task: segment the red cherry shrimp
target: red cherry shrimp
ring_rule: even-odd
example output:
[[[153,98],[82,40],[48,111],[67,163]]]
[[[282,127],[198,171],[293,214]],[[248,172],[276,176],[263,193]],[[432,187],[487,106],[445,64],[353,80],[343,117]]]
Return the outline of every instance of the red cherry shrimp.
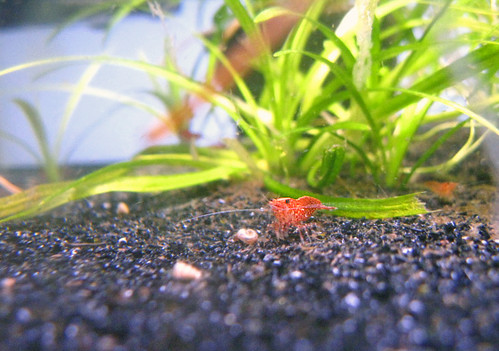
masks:
[[[337,207],[328,206],[324,205],[319,199],[309,196],[304,196],[297,199],[286,197],[273,199],[269,203],[275,217],[274,226],[274,230],[279,240],[287,236],[290,227],[293,226],[300,229],[304,226],[303,222],[307,220],[318,210],[333,210]]]
[[[274,232],[275,232],[278,239],[282,239],[286,237],[291,227],[295,227],[300,230],[305,227],[304,221],[308,220],[317,210],[334,210],[336,207],[324,205],[319,199],[309,196],[303,196],[297,199],[287,197],[283,197],[270,200],[268,204],[275,218],[273,225]],[[237,209],[220,211],[193,217],[183,221],[184,222],[215,215],[235,212],[252,211],[267,211],[270,209],[261,207],[263,208],[245,209]]]

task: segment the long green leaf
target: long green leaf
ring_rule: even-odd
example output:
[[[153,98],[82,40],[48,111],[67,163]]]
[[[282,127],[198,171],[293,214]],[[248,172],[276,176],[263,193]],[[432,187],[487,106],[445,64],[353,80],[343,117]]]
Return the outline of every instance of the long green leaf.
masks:
[[[409,55],[403,62],[399,67],[394,77],[390,81],[390,85],[397,85],[400,81],[403,75],[404,74],[409,71],[409,69],[413,62],[417,60],[418,57],[425,54],[427,52],[424,50],[413,50]],[[432,19],[431,21],[425,29],[422,35],[418,40],[419,43],[423,43],[430,32],[435,25],[442,17],[447,10],[452,1],[453,0],[446,0],[445,4],[442,7]]]
[[[409,95],[427,99],[433,101],[441,103],[454,109],[468,116],[473,119],[480,124],[493,132],[499,136],[499,130],[494,124],[478,114],[471,110],[453,101],[441,98],[433,95],[410,89],[393,89],[387,88],[385,89],[375,89],[378,90],[386,90],[399,91]]]
[[[339,216],[354,218],[369,218],[373,219],[377,218],[381,219],[386,218],[416,215],[427,213],[423,203],[418,200],[415,194],[409,194],[395,197],[380,199],[366,199],[340,198],[328,196],[293,188],[280,183],[267,176],[264,179],[265,184],[268,189],[282,196],[287,196],[296,198],[302,196],[312,196],[320,200],[326,205],[335,207],[338,209],[328,212],[328,214]]]
[[[229,7],[239,22],[244,31],[248,35],[254,35],[258,31],[258,27],[252,18],[250,12],[245,8],[240,0],[225,0],[225,4]]]
[[[54,146],[54,154],[58,157],[60,153],[63,139],[70,121],[76,109],[84,94],[86,89],[90,82],[100,69],[101,65],[94,63],[89,66],[86,70],[75,87],[66,105],[57,136],[56,142]]]
[[[499,68],[499,60],[496,59],[499,57],[499,45],[487,44],[473,51],[449,65],[439,70],[416,83],[408,89],[411,91],[422,92],[429,94],[433,94],[441,91],[446,88],[453,86],[457,83],[468,78],[478,75],[480,72],[488,70],[496,73]],[[406,106],[419,100],[420,96],[414,95],[400,94],[391,98],[372,112],[373,116],[387,116],[397,112]]]
[[[53,40],[62,30],[75,23],[86,18],[96,15],[101,14],[115,6],[115,0],[111,0],[109,1],[103,1],[97,2],[93,5],[84,7],[73,14],[65,18],[61,24],[57,26],[49,38],[49,41]]]
[[[30,124],[40,148],[42,155],[43,161],[42,165],[49,180],[54,181],[59,180],[59,171],[56,159],[51,151],[46,131],[42,121],[42,119],[35,107],[29,103],[21,99],[15,99],[14,101],[23,111]]]
[[[445,133],[436,140],[423,154],[414,164],[408,174],[404,179],[402,186],[406,185],[416,170],[430,158],[442,144],[450,138],[454,134],[462,128],[469,120],[466,120],[461,122]]]
[[[390,155],[387,166],[386,177],[386,183],[390,188],[394,185],[399,175],[401,166],[416,132],[419,128],[423,119],[433,102],[430,99],[418,112],[417,105],[412,105],[408,107],[395,123],[394,131],[391,134],[388,145],[389,155]]]
[[[37,215],[69,202],[81,199],[90,196],[110,192],[122,191],[129,192],[153,192],[173,190],[207,183],[213,181],[227,179],[232,176],[247,173],[248,169],[245,164],[237,160],[219,159],[212,159],[204,157],[194,161],[190,155],[180,154],[173,154],[169,155],[143,155],[131,161],[115,164],[96,171],[74,181],[41,185],[17,194],[6,197],[0,199],[0,222]],[[171,165],[190,166],[202,170],[184,173],[165,175],[142,175],[144,167]]]
[[[108,34],[112,28],[124,18],[130,14],[130,13],[139,8],[139,7],[147,2],[147,0],[129,0],[123,4],[119,5],[119,9],[114,13],[107,26]]]
[[[327,65],[335,76],[341,80],[350,93],[353,99],[358,104],[371,128],[374,135],[374,140],[378,142],[380,141],[379,132],[379,126],[373,118],[371,113],[364,99],[354,85],[350,75],[344,70],[339,67],[334,63],[321,56],[311,52],[305,51],[301,51],[285,50],[275,53],[276,57],[277,56],[289,54],[302,54],[310,57]]]

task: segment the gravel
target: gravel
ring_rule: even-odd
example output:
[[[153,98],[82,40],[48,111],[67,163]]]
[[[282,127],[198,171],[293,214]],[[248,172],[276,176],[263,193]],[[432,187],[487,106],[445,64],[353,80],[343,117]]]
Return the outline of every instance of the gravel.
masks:
[[[319,215],[311,221],[304,243],[296,232],[284,240],[277,240],[272,232],[270,212],[249,211],[185,220],[197,215],[233,208],[258,208],[268,201],[258,187],[230,186],[203,187],[193,200],[191,192],[143,196],[124,194],[100,196],[68,206],[38,218],[0,225],[0,350],[394,350],[398,349],[417,350],[497,350],[499,343],[499,270],[498,237],[486,208],[490,209],[495,192],[486,187],[465,188],[452,199],[444,200],[432,195],[424,195],[431,209],[441,209],[426,215],[386,220],[350,219]],[[251,246],[233,237],[241,229],[254,229],[259,235],[259,241]],[[181,267],[202,273],[180,278],[171,269],[181,261]]]

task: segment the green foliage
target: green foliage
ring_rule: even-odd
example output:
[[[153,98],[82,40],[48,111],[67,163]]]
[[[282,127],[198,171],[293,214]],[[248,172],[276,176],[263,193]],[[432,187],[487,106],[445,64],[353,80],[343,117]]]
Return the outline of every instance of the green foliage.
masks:
[[[30,125],[40,150],[40,155],[21,140],[12,137],[6,133],[1,134],[18,144],[34,157],[41,165],[49,181],[54,182],[60,180],[60,172],[58,162],[61,152],[61,147],[64,136],[73,114],[77,107],[92,78],[96,75],[100,67],[98,63],[93,63],[86,69],[81,78],[72,88],[70,97],[65,107],[55,142],[52,147],[48,137],[47,128],[44,124],[43,120],[35,106],[28,102],[22,99],[14,99],[14,102],[23,112]],[[19,68],[25,65],[21,65]]]
[[[150,10],[153,12],[156,10],[160,3],[165,3],[169,6],[175,6],[179,4],[180,0],[159,0],[154,2],[154,3],[147,0],[103,0],[92,3],[87,3],[85,7],[76,11],[66,19],[56,29],[51,37],[52,38],[59,34],[63,29],[77,22],[91,18],[94,16],[109,16],[106,33],[107,33],[126,17],[132,13],[137,11],[146,12]],[[77,7],[78,3],[71,5]]]
[[[37,157],[45,172],[49,180],[53,182],[59,180],[59,170],[57,162],[53,154],[50,150],[49,143],[46,130],[43,124],[42,119],[36,108],[28,102],[21,99],[15,99],[14,101],[21,109],[29,122],[39,146],[41,154],[41,159]]]
[[[74,181],[59,182],[37,186],[29,190],[0,199],[0,219],[4,221],[27,217],[47,211],[66,203],[99,194],[118,191],[137,192],[155,192],[173,190],[207,183],[218,180],[228,179],[232,176],[243,176],[247,171],[246,165],[239,161],[234,153],[226,150],[198,149],[198,156],[195,160],[182,148],[164,148],[161,154],[142,154],[129,161],[108,166]],[[194,171],[179,174],[159,175],[144,174],[144,170],[153,167],[164,167],[166,166],[180,166],[195,169]]]
[[[76,199],[108,191],[163,191],[236,176],[252,175],[264,179],[268,188],[283,195],[305,195],[303,191],[294,190],[272,180],[279,178],[303,177],[311,187],[321,190],[328,187],[339,177],[368,173],[376,184],[391,187],[405,187],[415,173],[447,171],[477,149],[488,133],[499,134],[496,117],[498,108],[497,78],[499,47],[495,41],[498,33],[496,22],[497,13],[490,9],[486,1],[417,1],[393,0],[381,1],[375,10],[361,13],[373,27],[358,29],[353,24],[358,16],[351,10],[340,23],[326,26],[322,17],[329,2],[325,0],[312,1],[306,13],[294,13],[292,9],[276,7],[260,9],[250,1],[226,0],[216,22],[220,33],[231,14],[237,19],[246,35],[260,45],[266,40],[259,24],[282,15],[296,17],[297,23],[277,52],[263,48],[252,66],[262,76],[263,86],[255,95],[241,72],[220,47],[221,35],[214,35],[211,40],[200,37],[209,52],[213,68],[217,62],[225,67],[232,75],[238,96],[222,91],[217,92],[179,73],[170,59],[165,65],[154,65],[143,61],[104,56],[90,57],[66,57],[29,63],[0,71],[0,76],[38,65],[90,62],[96,65],[114,65],[145,72],[155,80],[166,79],[174,88],[174,101],[180,101],[179,88],[227,111],[243,133],[240,139],[225,142],[232,150],[209,153],[209,149],[188,149],[167,150],[154,156],[142,155],[131,161],[114,165],[73,182],[36,188],[32,193],[4,199],[0,205],[6,208],[0,215],[9,219],[35,214]],[[378,218],[423,213],[424,209],[412,195],[391,200],[365,200],[333,199],[313,194],[324,202],[340,208],[335,214]],[[441,164],[427,166],[438,149],[445,146],[451,136],[465,129],[469,130],[469,137],[456,152]],[[139,168],[151,164],[187,165],[199,170],[185,173],[185,178],[175,175],[135,175]],[[115,99],[158,115],[153,109],[131,100],[100,91],[102,97]],[[155,93],[167,106],[172,104],[156,84]],[[463,97],[467,105],[462,105],[450,99],[453,94]],[[130,11],[130,7],[123,7],[111,24]],[[312,49],[308,43],[321,40],[320,49]],[[408,158],[408,153],[422,150],[416,159]],[[376,2],[367,0],[359,3],[373,7]]]
[[[321,162],[316,162],[312,165],[312,169],[308,173],[307,181],[312,187],[320,189],[324,188],[326,186],[334,183],[341,170],[344,161],[345,153],[345,148],[338,145],[333,145],[328,149],[324,150]]]
[[[416,199],[417,194],[410,194],[388,198],[378,199],[359,199],[334,197],[293,188],[280,183],[269,177],[264,177],[264,183],[268,189],[283,196],[298,198],[302,196],[311,196],[317,198],[325,205],[336,207],[334,211],[325,213],[332,215],[354,218],[368,218],[372,219],[407,216],[427,213],[424,205]]]

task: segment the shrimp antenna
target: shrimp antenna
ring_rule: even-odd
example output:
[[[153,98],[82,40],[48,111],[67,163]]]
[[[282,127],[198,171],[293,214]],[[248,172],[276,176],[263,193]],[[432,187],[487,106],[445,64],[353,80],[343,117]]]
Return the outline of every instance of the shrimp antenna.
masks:
[[[212,216],[222,214],[237,212],[259,211],[263,211],[267,210],[263,207],[259,207],[261,208],[245,209],[236,209],[220,211],[201,215],[189,218],[182,221],[180,222],[182,223],[194,220],[200,219],[200,218]]]

